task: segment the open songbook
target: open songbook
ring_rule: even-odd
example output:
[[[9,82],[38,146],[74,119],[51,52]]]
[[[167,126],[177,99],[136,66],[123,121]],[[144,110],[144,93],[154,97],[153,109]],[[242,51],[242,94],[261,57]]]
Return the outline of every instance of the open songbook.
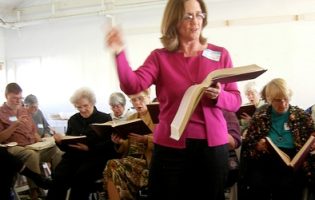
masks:
[[[205,79],[199,84],[193,85],[188,88],[185,93],[181,101],[180,105],[176,114],[171,124],[171,138],[176,139],[174,140],[179,140],[191,116],[200,100],[202,96],[204,91],[211,85],[218,82],[225,83],[241,81],[253,79],[259,76],[263,73],[267,71],[267,70],[260,67],[254,64],[252,65],[238,67],[218,69],[209,73]]]
[[[119,135],[122,138],[126,139],[129,133],[134,133],[142,135],[148,134],[152,132],[142,119],[133,119],[135,120],[121,121],[110,121],[103,123],[94,123],[90,125],[94,131],[95,131],[99,134],[103,134],[110,133],[108,134],[115,133]]]
[[[159,112],[160,114],[159,102],[153,102],[149,104],[147,104],[147,108],[153,123],[156,124],[160,123],[159,122]]]
[[[80,143],[85,144],[87,143],[87,139],[86,135],[73,136],[69,135],[66,135],[62,137],[61,140],[61,144],[64,145],[75,144]]]
[[[251,104],[247,105],[245,105],[241,106],[237,112],[236,113],[237,118],[239,119],[243,118],[241,116],[245,113],[250,116],[251,116],[255,113],[256,109],[255,105]]]
[[[268,143],[271,148],[269,148],[277,154],[279,155],[279,156],[286,165],[293,168],[295,170],[299,168],[305,160],[310,151],[310,149],[315,140],[315,138],[312,134],[303,146],[299,151],[293,158],[291,161],[291,158],[289,156],[278,147],[275,145],[271,139],[272,138],[266,137],[267,144]]]
[[[60,142],[56,144],[58,145],[57,146],[61,149],[59,150],[66,151],[73,149],[68,145],[74,145],[80,143],[85,144],[86,146],[87,142],[87,138],[86,135],[72,136],[74,135],[64,135],[63,137],[62,135]]]
[[[43,138],[42,141],[38,142],[28,145],[25,146],[25,148],[34,150],[38,150],[38,151],[43,149],[50,148],[54,146],[55,146],[55,141],[53,137],[45,137],[47,138]]]
[[[8,142],[10,143],[0,144],[0,147],[11,147],[16,146],[19,144],[16,142]]]

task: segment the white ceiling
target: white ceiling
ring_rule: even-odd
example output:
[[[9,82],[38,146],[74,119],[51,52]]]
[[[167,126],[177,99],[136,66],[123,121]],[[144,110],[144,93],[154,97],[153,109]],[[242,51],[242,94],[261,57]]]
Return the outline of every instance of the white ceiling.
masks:
[[[152,7],[161,6],[165,4],[167,0],[0,0],[0,18],[2,22],[2,25],[10,25],[20,23],[24,23],[34,21],[56,18],[64,18],[83,15],[112,14],[118,12],[122,12],[128,9],[142,9]]]
[[[151,9],[157,7],[162,7],[166,5],[167,0],[0,0],[0,26],[3,27],[10,28],[13,26],[24,26],[33,22],[38,21],[50,19],[59,19],[78,16],[89,15],[100,15],[120,13],[125,12],[129,10],[146,9]],[[220,2],[233,1],[231,0],[206,0],[206,2],[216,3]]]
[[[45,23],[52,20],[61,20],[81,16],[114,15],[118,16],[127,13],[131,13],[135,16],[135,12],[141,13],[141,11],[153,13],[161,10],[166,4],[167,0],[0,0],[0,28],[16,28],[41,23]],[[230,24],[227,20],[244,18],[251,19],[257,17],[279,16],[286,15],[290,15],[289,18],[298,19],[308,19],[315,20],[315,0],[203,0],[207,3],[210,15],[212,20],[223,19]]]

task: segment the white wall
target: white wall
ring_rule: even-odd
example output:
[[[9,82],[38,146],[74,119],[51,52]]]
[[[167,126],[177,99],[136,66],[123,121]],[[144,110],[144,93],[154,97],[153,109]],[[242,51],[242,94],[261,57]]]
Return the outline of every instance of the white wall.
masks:
[[[3,60],[5,56],[4,53],[5,46],[4,45],[4,31],[1,27],[0,30],[0,60]]]
[[[1,69],[0,67],[0,87],[1,85],[0,92],[0,106],[4,100],[4,85],[6,84],[5,73],[5,68],[3,64],[2,67]],[[5,46],[4,31],[1,27],[0,30],[0,66],[2,62],[3,63],[4,63],[5,59]]]
[[[25,95],[32,92],[39,97],[41,108],[48,114],[75,111],[69,102],[69,98],[75,89],[82,86],[89,86],[96,92],[98,101],[97,107],[101,110],[109,112],[107,100],[110,93],[119,90],[119,84],[111,55],[104,46],[104,25],[107,21],[103,16],[92,17],[63,21],[53,21],[49,23],[28,27],[24,27],[20,30],[5,30],[5,37],[6,46],[5,50],[7,65],[13,69],[23,63],[28,62],[37,66],[24,69],[18,76]],[[261,88],[266,82],[275,77],[284,77],[292,87],[294,94],[292,103],[305,108],[314,103],[315,91],[309,83],[312,78],[312,66],[314,62],[313,49],[315,45],[315,21],[293,21],[280,23],[261,25],[227,26],[210,27],[204,31],[210,42],[225,47],[230,51],[235,66],[239,66],[254,63],[264,67],[269,71],[256,80]],[[117,22],[123,29],[127,46],[127,53],[133,68],[137,68],[144,60],[151,50],[161,47],[159,40],[159,27],[163,8],[136,12],[129,12],[117,16]],[[315,1],[296,1],[288,0],[289,4],[277,3],[270,1],[255,1],[256,4],[244,0],[238,6],[231,2],[209,5],[209,20],[235,19],[252,16],[264,16],[288,14],[297,14],[307,12],[315,12]],[[15,75],[8,71],[8,81],[14,81]],[[28,80],[33,79],[39,80],[34,84],[30,85]],[[240,91],[245,82],[239,82]]]

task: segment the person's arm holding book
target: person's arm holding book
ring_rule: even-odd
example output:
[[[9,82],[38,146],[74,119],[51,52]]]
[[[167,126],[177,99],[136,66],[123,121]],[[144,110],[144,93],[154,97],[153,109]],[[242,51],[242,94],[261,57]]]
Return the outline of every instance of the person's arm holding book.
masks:
[[[111,135],[111,139],[112,141],[115,145],[115,149],[118,153],[122,154],[126,154],[128,150],[129,146],[129,142],[128,139],[124,139],[118,136],[120,135],[114,133]]]

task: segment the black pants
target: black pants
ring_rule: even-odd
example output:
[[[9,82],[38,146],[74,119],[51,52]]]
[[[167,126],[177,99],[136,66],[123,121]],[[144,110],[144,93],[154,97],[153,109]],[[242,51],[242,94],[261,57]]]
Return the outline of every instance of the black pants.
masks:
[[[18,159],[8,152],[6,148],[4,148],[0,147],[0,199],[2,200],[6,200],[10,199],[10,194],[11,188],[14,184],[13,181],[17,173],[21,170],[23,166],[23,162]]]
[[[106,160],[99,158],[100,159],[94,158],[83,158],[81,159],[77,158],[73,159],[69,158],[64,158],[55,169],[55,173],[53,176],[53,186],[48,192],[46,200],[62,200],[66,198],[67,190],[71,187],[70,200],[87,200],[90,192],[95,185],[95,181],[101,177],[106,164]]]
[[[224,145],[216,147],[208,147],[206,140],[188,139],[186,149],[175,149],[155,144],[155,146],[151,163],[149,182],[149,187],[150,199],[159,200],[178,200],[195,199],[200,200],[204,199],[219,200],[224,200],[224,186],[227,174],[228,146]]]

